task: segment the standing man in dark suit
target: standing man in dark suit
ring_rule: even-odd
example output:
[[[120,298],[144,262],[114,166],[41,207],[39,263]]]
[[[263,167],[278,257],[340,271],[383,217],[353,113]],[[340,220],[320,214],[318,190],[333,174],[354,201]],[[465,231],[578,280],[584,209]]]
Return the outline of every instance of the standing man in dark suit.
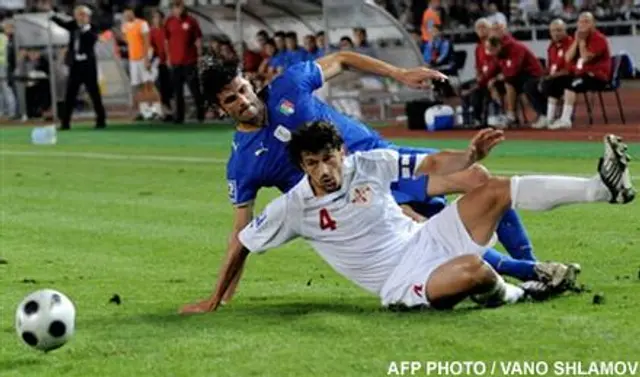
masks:
[[[63,28],[69,31],[69,43],[65,60],[69,68],[69,76],[66,89],[65,102],[61,114],[61,130],[70,130],[70,121],[80,86],[84,84],[93,104],[96,115],[96,128],[106,128],[106,116],[99,89],[98,80],[97,63],[95,53],[95,45],[98,39],[97,31],[93,30],[90,21],[92,12],[87,6],[79,5],[74,8],[74,20],[66,20],[55,14],[50,19]]]
[[[204,101],[201,92],[197,63],[202,51],[202,33],[197,20],[188,14],[182,0],[175,0],[172,6],[171,15],[165,22],[165,28],[167,59],[170,66],[174,91],[176,98],[176,110],[174,119],[175,123],[183,123],[185,114],[184,93],[184,86],[187,82],[197,110],[197,117],[200,122],[204,121],[205,114]]]

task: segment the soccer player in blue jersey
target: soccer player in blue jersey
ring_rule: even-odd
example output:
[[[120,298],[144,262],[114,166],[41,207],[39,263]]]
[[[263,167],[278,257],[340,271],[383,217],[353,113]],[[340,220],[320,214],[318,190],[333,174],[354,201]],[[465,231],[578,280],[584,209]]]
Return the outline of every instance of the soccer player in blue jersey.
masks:
[[[401,154],[417,155],[434,153],[434,149],[399,147],[385,140],[377,133],[357,120],[347,117],[316,97],[313,92],[323,86],[324,82],[350,68],[376,75],[389,77],[413,88],[426,88],[431,80],[446,80],[446,76],[436,71],[422,67],[403,69],[354,52],[343,51],[312,61],[303,62],[290,67],[277,77],[260,93],[256,94],[248,81],[241,76],[235,64],[206,60],[201,73],[204,90],[210,101],[217,103],[230,117],[237,121],[237,131],[234,135],[231,154],[227,167],[229,196],[235,208],[235,216],[229,251],[241,246],[236,236],[253,218],[253,203],[261,187],[275,187],[286,193],[303,177],[302,172],[289,161],[286,146],[292,131],[310,121],[324,120],[335,125],[343,138],[348,152],[385,148],[397,149]],[[512,256],[506,256],[490,248],[483,258],[499,272],[523,280],[541,280],[555,286],[574,282],[576,271],[575,267],[557,263],[543,263],[535,261],[531,244],[517,214],[511,209],[501,222],[497,230],[498,238]],[[402,180],[391,186],[394,196],[407,215],[419,219],[419,215],[406,204],[430,205],[438,195],[467,192],[485,182],[489,177],[487,170],[478,164],[469,169],[447,176],[437,176]],[[237,279],[227,294],[227,300],[232,295],[237,283]],[[459,157],[452,153],[451,160]],[[439,205],[436,211],[445,207]]]

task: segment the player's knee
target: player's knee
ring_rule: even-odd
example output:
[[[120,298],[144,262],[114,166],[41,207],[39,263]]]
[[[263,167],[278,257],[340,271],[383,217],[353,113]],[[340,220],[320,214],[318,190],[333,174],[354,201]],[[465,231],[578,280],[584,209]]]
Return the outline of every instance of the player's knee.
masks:
[[[497,208],[499,209],[504,207],[510,205],[510,180],[506,178],[498,177],[490,177],[483,186],[484,194],[484,199],[489,202],[492,208]]]

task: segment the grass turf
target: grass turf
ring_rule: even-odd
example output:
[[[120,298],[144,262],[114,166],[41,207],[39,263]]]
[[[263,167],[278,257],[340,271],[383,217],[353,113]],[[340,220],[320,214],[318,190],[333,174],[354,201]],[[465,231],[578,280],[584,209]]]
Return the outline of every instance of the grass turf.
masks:
[[[9,263],[0,267],[0,375],[5,376],[373,376],[386,376],[391,360],[543,360],[548,361],[635,360],[640,350],[638,321],[640,212],[637,202],[627,206],[596,204],[562,208],[552,213],[522,213],[539,258],[580,262],[584,268],[581,279],[593,292],[564,297],[545,303],[519,305],[492,310],[476,310],[466,306],[452,312],[395,313],[379,310],[379,301],[332,272],[304,242],[296,241],[262,256],[251,257],[239,293],[232,304],[211,315],[184,318],[175,314],[182,304],[208,296],[224,251],[232,213],[227,197],[224,161],[230,149],[231,130],[225,127],[137,125],[98,131],[83,127],[59,135],[59,144],[49,147],[29,145],[29,129],[19,128],[0,129],[0,212],[0,256]],[[77,334],[68,346],[44,356],[19,343],[13,325],[15,306],[28,292],[47,287],[61,290],[73,299],[78,309]],[[534,142],[505,141],[485,163],[494,171],[505,174],[521,171],[592,174],[602,148],[600,143]],[[403,140],[398,143],[442,147],[462,147],[466,141]],[[268,189],[259,196],[259,209],[277,193]],[[604,305],[592,305],[592,296],[600,291],[605,297]],[[107,303],[115,292],[122,297],[122,305]],[[631,154],[640,155],[640,145],[631,145]]]

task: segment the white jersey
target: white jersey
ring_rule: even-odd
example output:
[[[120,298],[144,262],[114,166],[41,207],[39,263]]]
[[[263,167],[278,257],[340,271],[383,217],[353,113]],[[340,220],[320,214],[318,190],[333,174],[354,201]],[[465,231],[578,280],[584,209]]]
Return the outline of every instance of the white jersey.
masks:
[[[261,252],[278,246],[297,237],[307,239],[316,251],[338,272],[368,291],[378,294],[382,287],[402,258],[410,243],[411,239],[424,224],[418,224],[403,214],[391,194],[390,184],[398,179],[411,177],[424,156],[401,155],[395,150],[380,149],[351,154],[344,160],[342,185],[339,191],[320,197],[314,197],[307,175],[289,192],[271,202],[262,213],[241,231],[239,238],[242,244],[252,252]]]

